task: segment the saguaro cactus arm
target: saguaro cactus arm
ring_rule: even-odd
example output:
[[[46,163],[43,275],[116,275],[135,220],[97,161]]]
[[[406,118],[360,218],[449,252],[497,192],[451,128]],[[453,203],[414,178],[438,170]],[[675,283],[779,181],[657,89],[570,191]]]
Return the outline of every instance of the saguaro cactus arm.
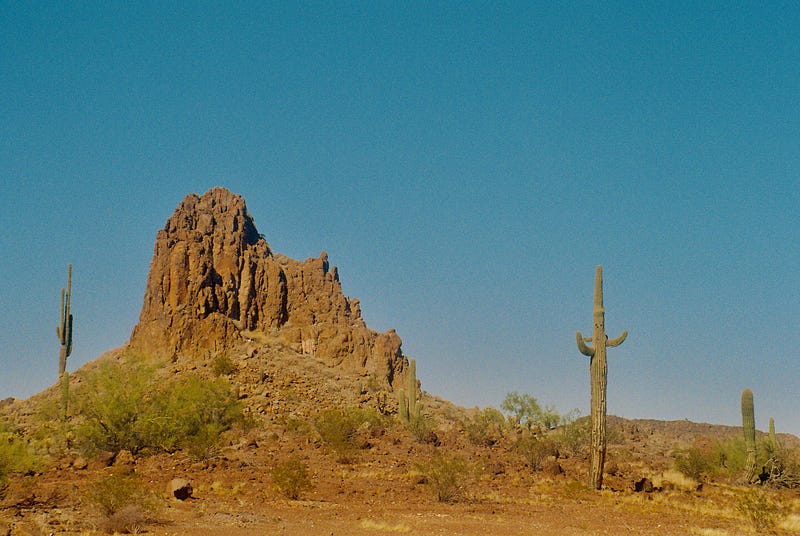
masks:
[[[590,357],[594,356],[595,350],[593,347],[588,346],[585,342],[591,341],[593,339],[585,339],[579,330],[576,334],[576,340],[579,351],[584,355]]]
[[[613,339],[612,339],[606,341],[606,346],[609,347],[615,347],[621,344],[626,338],[629,332],[625,331],[624,330],[620,337]]]

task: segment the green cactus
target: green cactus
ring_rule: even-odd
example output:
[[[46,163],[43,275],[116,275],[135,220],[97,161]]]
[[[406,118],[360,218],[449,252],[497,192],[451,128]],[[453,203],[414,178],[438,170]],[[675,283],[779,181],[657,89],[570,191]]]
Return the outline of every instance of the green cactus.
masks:
[[[606,413],[607,369],[606,348],[620,345],[627,338],[627,331],[623,332],[621,336],[615,339],[609,340],[605,332],[602,279],[602,266],[597,266],[596,273],[594,294],[593,325],[593,338],[584,338],[579,330],[576,334],[576,340],[579,351],[590,358],[591,396],[591,461],[589,477],[589,483],[594,489],[601,490],[603,477],[603,469],[606,453]],[[593,346],[588,346],[586,342],[591,342]]]
[[[769,438],[771,445],[775,445],[776,442],[775,437],[775,425],[774,418],[770,417],[769,422]]]
[[[68,414],[70,394],[69,393],[69,373],[65,370],[61,377],[61,392],[62,398],[61,402],[62,418],[65,422],[67,420]]]
[[[406,390],[402,389],[398,392],[398,416],[403,420],[408,422],[408,405],[406,400],[405,391]]]
[[[769,439],[771,447],[774,453],[780,446],[776,437],[775,424],[774,418],[771,417],[769,423]]]
[[[747,457],[745,464],[746,474],[744,479],[748,482],[754,482],[757,478],[756,446],[754,408],[753,394],[750,389],[744,389],[741,394],[741,408],[743,428],[746,452]]]
[[[414,359],[410,359],[409,368],[405,389],[401,389],[398,393],[398,412],[401,419],[406,422],[410,422],[419,418],[421,413],[421,410],[417,396],[416,364]]]
[[[68,264],[68,281],[66,290],[62,287],[61,296],[60,321],[56,328],[56,332],[60,343],[59,368],[59,378],[63,375],[66,369],[67,358],[71,355],[72,348],[73,318],[70,307],[71,301],[71,291],[72,265]]]

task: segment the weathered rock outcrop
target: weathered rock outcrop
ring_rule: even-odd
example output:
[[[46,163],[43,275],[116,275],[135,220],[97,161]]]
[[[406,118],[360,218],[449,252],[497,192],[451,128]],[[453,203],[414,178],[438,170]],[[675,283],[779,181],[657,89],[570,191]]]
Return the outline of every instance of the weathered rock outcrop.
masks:
[[[364,324],[357,299],[348,299],[342,292],[336,267],[329,267],[327,254],[301,262],[273,252],[267,242],[258,232],[242,198],[219,186],[200,196],[193,193],[184,199],[157,235],[140,319],[131,336],[130,345],[134,349],[173,356],[184,355],[207,355],[243,342],[243,338],[262,334],[284,342],[303,354],[314,354],[334,366],[373,373],[390,384],[407,362],[401,351],[401,340],[394,330],[379,334]]]

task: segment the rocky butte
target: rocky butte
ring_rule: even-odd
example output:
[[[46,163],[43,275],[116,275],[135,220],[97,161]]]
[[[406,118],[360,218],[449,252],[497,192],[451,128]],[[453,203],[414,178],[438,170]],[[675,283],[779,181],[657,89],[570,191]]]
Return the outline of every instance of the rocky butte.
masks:
[[[280,341],[303,354],[313,354],[331,366],[371,374],[391,385],[403,372],[408,362],[401,350],[401,338],[392,330],[380,334],[365,325],[357,299],[350,299],[343,294],[336,267],[330,267],[326,252],[301,262],[273,252],[257,229],[242,197],[218,186],[200,196],[191,193],[182,201],[157,235],[139,322],[131,333],[131,349],[174,358],[188,356],[201,358],[233,347],[254,336]]]

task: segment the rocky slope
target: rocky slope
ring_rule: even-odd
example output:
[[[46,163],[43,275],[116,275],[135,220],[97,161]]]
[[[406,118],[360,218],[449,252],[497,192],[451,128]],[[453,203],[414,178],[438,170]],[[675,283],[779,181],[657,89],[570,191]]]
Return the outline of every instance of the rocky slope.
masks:
[[[358,300],[346,297],[342,291],[336,267],[330,267],[325,251],[316,258],[298,261],[273,252],[267,242],[257,230],[243,198],[217,186],[202,195],[190,194],[182,201],[157,235],[140,319],[131,336],[131,349],[178,358],[182,356],[209,356],[252,339],[265,336],[282,341],[295,351],[320,358],[330,366],[372,375],[391,387],[403,374],[408,362],[401,350],[402,339],[392,330],[380,334],[368,328],[361,316]]]

